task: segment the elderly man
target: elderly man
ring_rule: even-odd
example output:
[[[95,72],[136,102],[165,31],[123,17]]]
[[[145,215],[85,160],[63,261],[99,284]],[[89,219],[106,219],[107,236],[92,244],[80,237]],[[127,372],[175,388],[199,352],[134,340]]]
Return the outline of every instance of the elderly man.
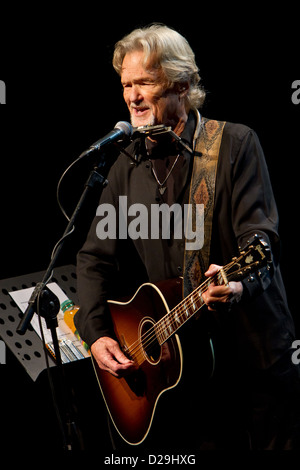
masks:
[[[284,374],[291,378],[285,384],[298,383],[298,372],[289,357],[294,336],[294,325],[288,307],[278,262],[278,216],[264,156],[256,134],[246,126],[205,120],[198,111],[205,99],[193,52],[185,39],[175,31],[163,25],[153,25],[147,28],[135,30],[116,44],[113,64],[121,79],[123,94],[134,127],[164,125],[171,128],[187,146],[182,145],[168,134],[159,135],[137,136],[115,162],[108,175],[109,184],[103,191],[100,202],[118,207],[120,196],[126,196],[128,205],[140,203],[150,210],[151,204],[186,204],[190,201],[196,160],[200,162],[201,181],[197,187],[197,196],[204,205],[204,247],[196,253],[186,254],[184,239],[176,239],[171,233],[169,239],[145,237],[108,237],[101,241],[97,235],[99,217],[95,217],[84,245],[78,255],[78,285],[80,309],[75,318],[78,331],[91,348],[92,353],[100,368],[119,378],[136,370],[136,362],[123,351],[115,337],[107,300],[116,295],[121,274],[127,269],[131,288],[143,280],[154,282],[183,275],[186,282],[186,295],[204,278],[215,275],[220,267],[230,261],[255,233],[259,235],[270,245],[272,253],[272,267],[268,266],[240,281],[232,281],[225,285],[211,284],[203,294],[210,326],[216,329],[216,356],[216,375],[225,378],[229,370],[239,370],[243,366],[244,376],[253,378],[253,395],[267,397],[259,422],[247,395],[241,398],[247,411],[241,425],[249,438],[251,448],[283,448],[290,445],[290,434],[282,436],[281,430],[268,425],[272,420],[281,419],[287,410],[279,408],[294,392],[294,386],[282,385]],[[226,399],[220,401],[221,414],[214,413],[214,423],[208,437],[201,432],[200,447],[210,440],[213,448],[226,447],[220,436],[222,426],[218,427],[226,407]],[[215,168],[209,170],[202,152],[217,144]],[[265,425],[265,433],[256,431]],[[239,447],[232,437],[231,445]],[[197,348],[195,344],[195,363],[197,360]],[[198,266],[195,275],[195,258]]]

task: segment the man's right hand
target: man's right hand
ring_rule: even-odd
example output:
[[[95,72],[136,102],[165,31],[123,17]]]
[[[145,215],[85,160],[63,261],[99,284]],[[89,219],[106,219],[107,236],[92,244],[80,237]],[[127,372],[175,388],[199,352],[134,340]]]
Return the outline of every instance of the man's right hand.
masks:
[[[126,373],[136,369],[136,366],[134,362],[126,357],[126,356],[121,350],[117,341],[109,337],[101,337],[92,344],[91,349],[92,354],[98,365],[101,369],[110,372],[114,376],[119,378],[127,374]]]

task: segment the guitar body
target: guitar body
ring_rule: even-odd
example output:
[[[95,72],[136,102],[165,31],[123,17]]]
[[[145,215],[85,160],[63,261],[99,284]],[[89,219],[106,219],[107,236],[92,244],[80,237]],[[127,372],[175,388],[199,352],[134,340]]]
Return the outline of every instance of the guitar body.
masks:
[[[158,286],[148,283],[142,285],[128,302],[108,301],[114,325],[115,333],[124,352],[132,345],[136,344],[136,347],[130,355],[139,366],[138,370],[123,378],[117,378],[99,368],[94,359],[93,363],[100,387],[111,418],[118,432],[127,443],[134,445],[140,444],[146,437],[150,429],[154,413],[159,397],[163,392],[176,386],[181,378],[182,368],[182,351],[178,336],[174,335],[160,346],[156,336],[150,336],[147,331],[151,331],[156,323],[169,312],[169,304],[171,308],[181,300],[181,288],[182,282],[179,278],[169,281],[165,281]]]
[[[176,279],[165,281],[157,285],[146,283],[142,285],[128,302],[109,301],[115,332],[121,347],[128,356],[135,361],[138,369],[127,376],[119,379],[100,369],[94,360],[93,361],[97,378],[106,404],[112,420],[121,437],[128,443],[133,445],[140,444],[146,437],[150,429],[156,405],[160,396],[163,392],[176,386],[181,378],[182,368],[182,353],[179,339],[175,333],[206,304],[202,296],[212,282],[215,285],[227,285],[229,280],[238,281],[242,279],[263,266],[270,270],[272,262],[271,252],[266,242],[256,234],[249,240],[247,245],[238,257],[234,257],[231,262],[220,268],[214,276],[208,278],[182,300],[182,280]]]

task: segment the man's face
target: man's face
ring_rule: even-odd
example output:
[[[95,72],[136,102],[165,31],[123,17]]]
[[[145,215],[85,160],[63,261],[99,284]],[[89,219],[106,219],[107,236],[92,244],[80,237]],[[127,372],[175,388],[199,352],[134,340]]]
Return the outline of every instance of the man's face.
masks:
[[[144,51],[133,51],[125,55],[122,66],[121,79],[123,87],[123,95],[131,116],[131,122],[134,127],[163,124],[175,128],[181,120],[186,121],[186,114],[184,100],[177,88],[167,89],[161,69],[155,68],[145,69],[144,62]]]

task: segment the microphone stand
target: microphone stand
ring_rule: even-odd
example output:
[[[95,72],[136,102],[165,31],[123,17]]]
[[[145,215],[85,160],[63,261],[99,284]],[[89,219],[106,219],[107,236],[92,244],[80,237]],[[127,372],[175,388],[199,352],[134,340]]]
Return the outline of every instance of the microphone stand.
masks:
[[[76,222],[78,216],[89,192],[97,184],[101,185],[103,189],[109,182],[100,174],[100,170],[105,167],[106,161],[102,152],[98,165],[93,168],[86,183],[82,194],[76,207],[62,236],[57,244],[55,249],[52,255],[50,263],[47,268],[41,282],[37,284],[28,303],[28,306],[17,328],[17,332],[20,334],[24,334],[26,332],[35,311],[37,299],[40,295],[46,285],[51,279],[53,271],[60,253],[64,245],[66,238],[73,232]],[[78,160],[91,152],[90,149],[81,154]]]
[[[54,267],[56,266],[57,260],[67,238],[74,230],[77,218],[90,190],[98,184],[102,189],[109,183],[101,173],[107,163],[103,152],[100,152],[100,159],[98,164],[93,169],[90,174],[78,203],[61,238],[56,245],[53,251],[50,262],[43,277],[42,281],[37,284],[33,292],[29,301],[28,306],[17,328],[18,334],[24,334],[27,330],[33,315],[36,311],[45,317],[47,326],[51,332],[54,347],[59,378],[60,388],[62,395],[63,411],[65,422],[61,423],[64,445],[64,450],[73,450],[74,434],[74,430],[76,435],[77,445],[82,446],[81,438],[76,428],[75,422],[71,417],[71,407],[68,402],[69,398],[67,392],[66,379],[60,353],[59,345],[56,332],[57,322],[57,315],[60,309],[59,300],[46,286],[52,277]],[[94,150],[90,148],[82,153],[77,160],[87,155]],[[66,433],[64,430],[66,426]]]
[[[107,162],[100,146],[96,147],[92,146],[81,154],[77,160],[79,160],[95,150],[100,150],[100,157],[98,165],[94,167],[89,176],[81,196],[64,232],[62,236],[57,243],[53,251],[50,262],[43,277],[42,281],[37,284],[29,300],[27,308],[17,328],[18,334],[25,334],[35,311],[39,312],[45,317],[47,326],[51,331],[57,364],[60,377],[61,391],[63,395],[64,411],[65,418],[68,417],[65,423],[67,427],[67,438],[62,428],[65,450],[73,450],[72,428],[76,430],[76,425],[71,419],[71,413],[68,404],[68,400],[66,382],[66,378],[64,373],[56,331],[57,323],[56,317],[60,308],[58,299],[45,287],[52,277],[54,267],[56,266],[57,260],[67,238],[74,230],[78,216],[91,189],[98,185],[103,189],[108,183],[105,177],[100,173],[105,167]],[[148,126],[136,128],[136,132],[146,135],[156,135],[167,132],[183,147],[191,153],[194,151],[174,133],[171,128],[162,125],[156,126]],[[78,434],[77,441],[81,443]],[[64,423],[60,424],[64,427]]]

